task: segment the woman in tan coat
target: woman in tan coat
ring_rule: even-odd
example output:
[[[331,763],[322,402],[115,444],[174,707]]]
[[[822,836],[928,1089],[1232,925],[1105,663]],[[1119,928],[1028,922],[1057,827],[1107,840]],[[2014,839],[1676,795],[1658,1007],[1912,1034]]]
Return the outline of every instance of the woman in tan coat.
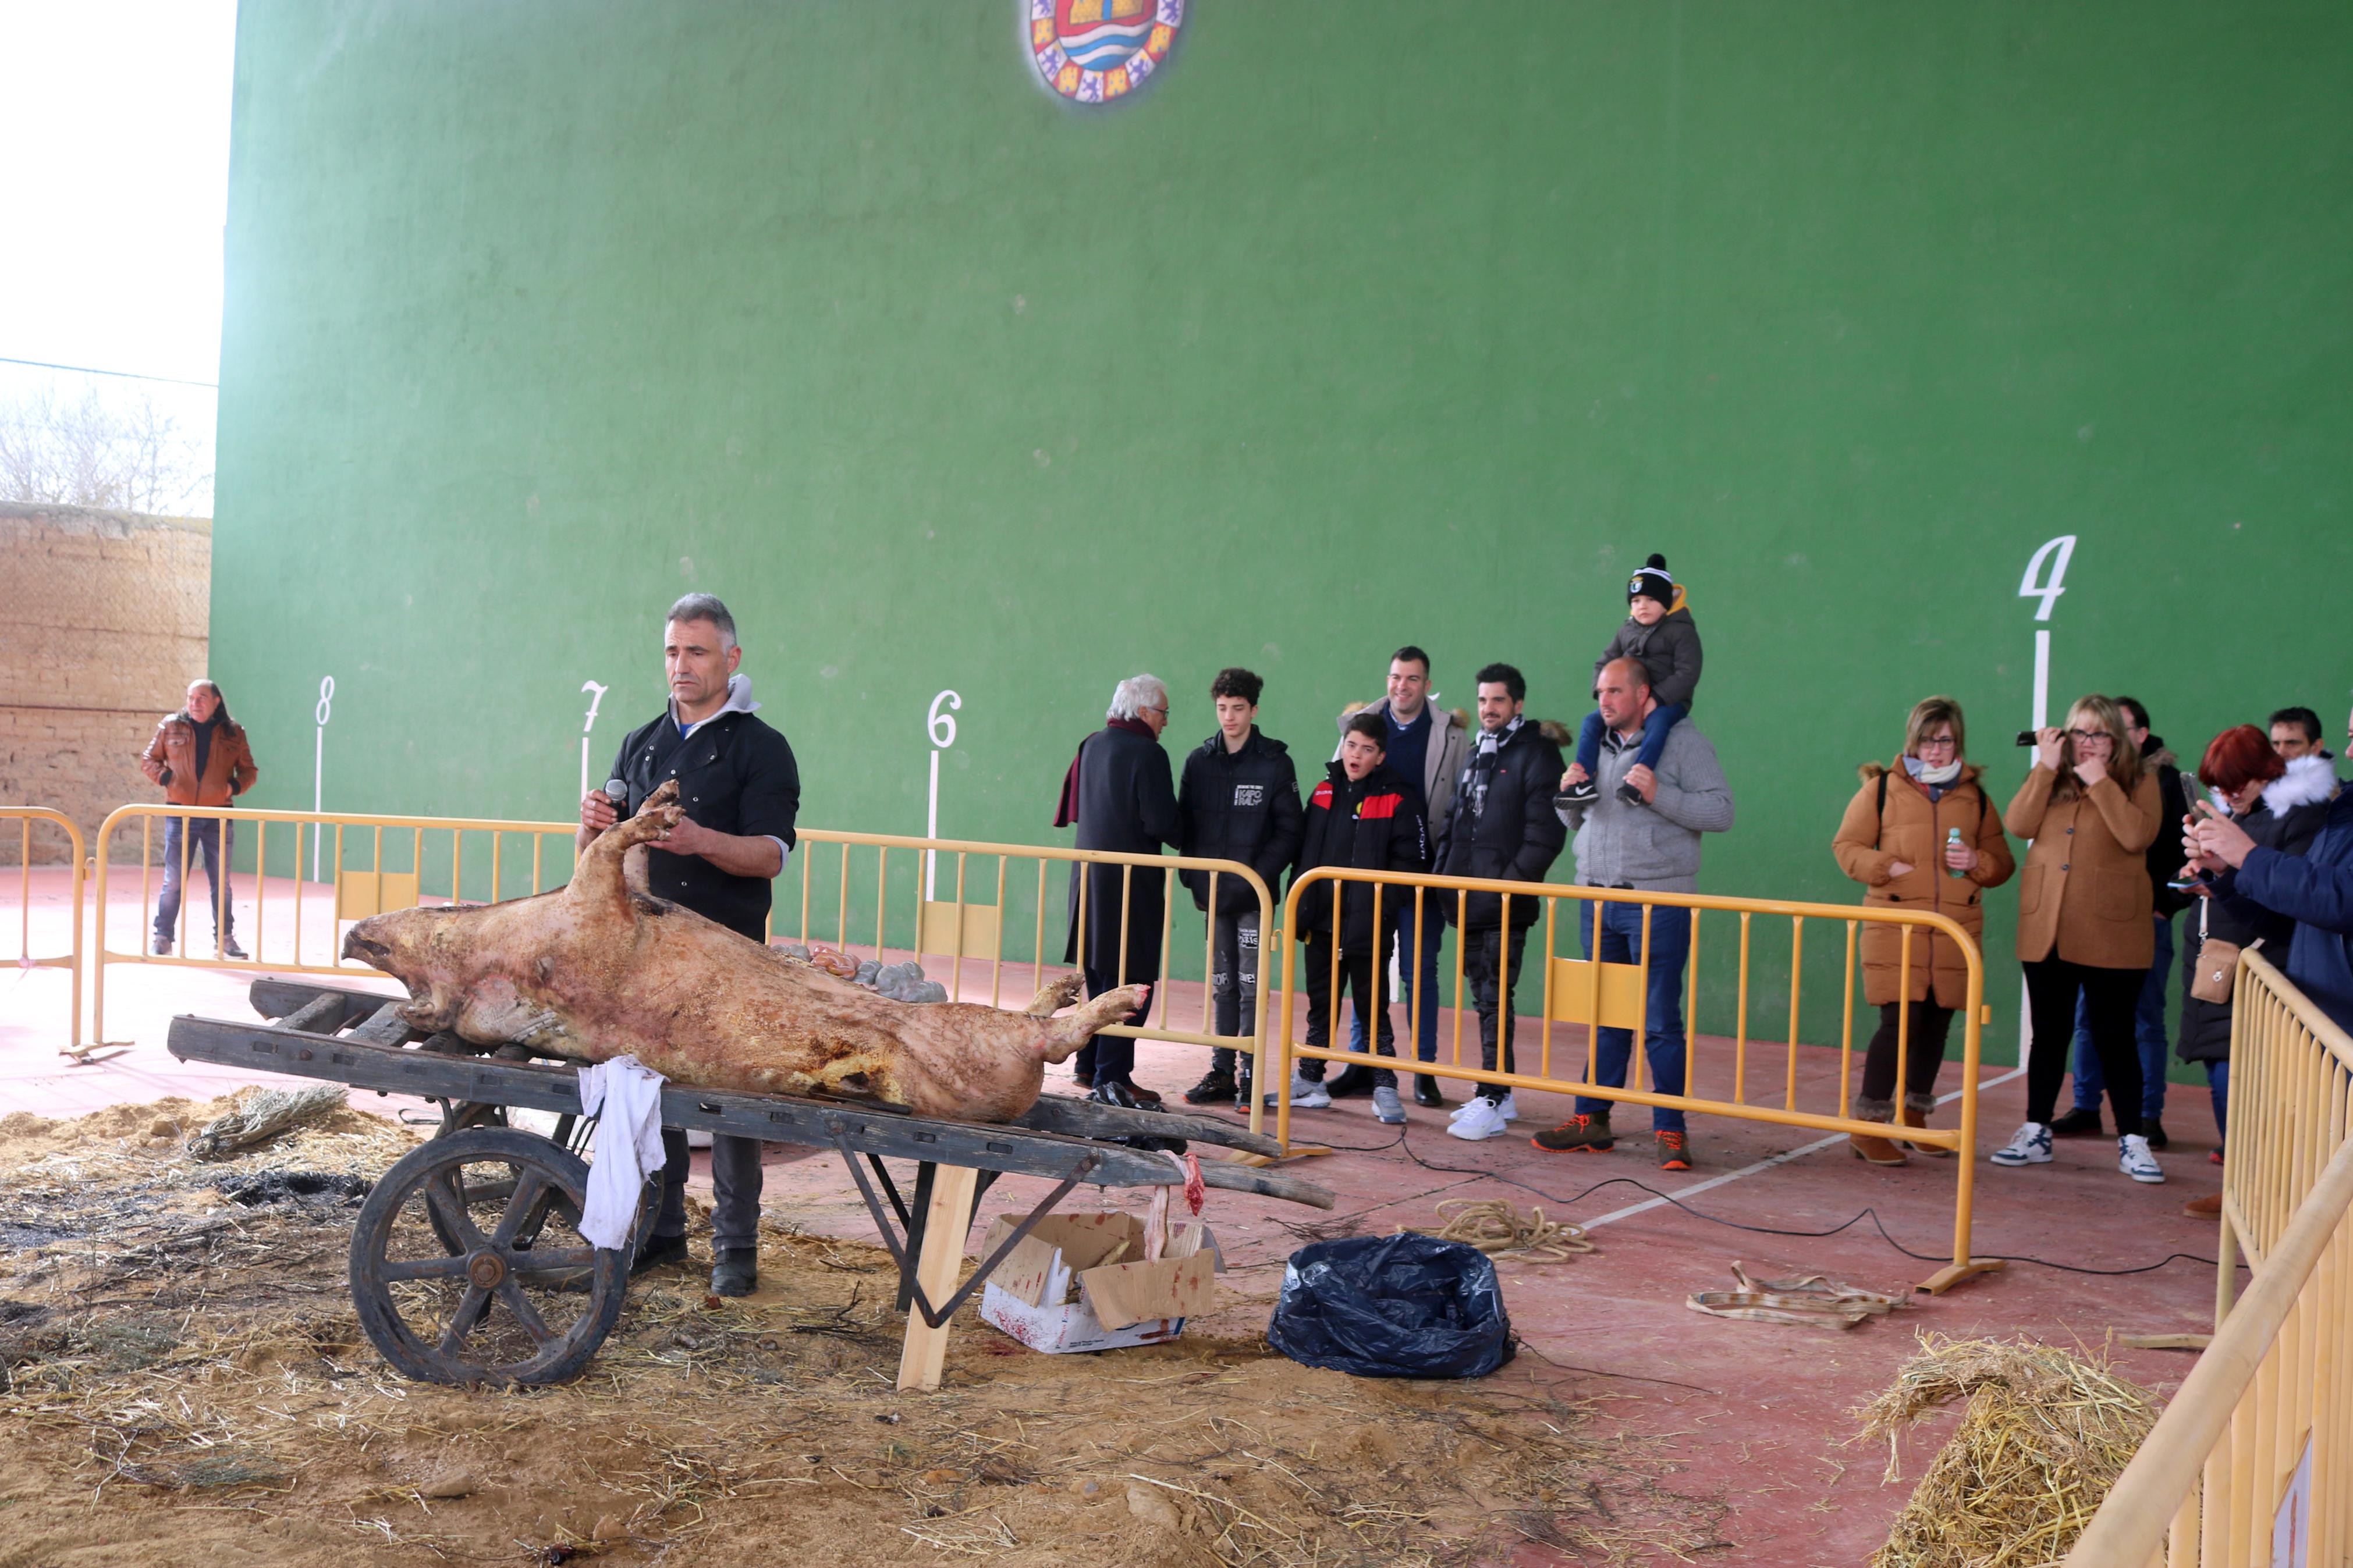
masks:
[[[1860,770],[1862,784],[1845,813],[1831,847],[1842,872],[1866,886],[1865,905],[1943,913],[1977,939],[1983,929],[1982,892],[2008,881],[2015,866],[2001,824],[1981,785],[1978,768],[1964,762],[1965,720],[1958,703],[1941,695],[1922,700],[1910,713],[1903,752],[1892,768],[1868,763]],[[1904,1083],[1903,1126],[1926,1127],[1952,1018],[1968,1001],[1968,969],[1961,947],[1941,933],[1873,922],[1863,926],[1860,944],[1867,1003],[1881,1009],[1881,1020],[1869,1046],[1853,1115],[1882,1123],[1894,1120],[1901,1028]],[[1857,1157],[1880,1164],[1905,1164],[1903,1150],[1885,1138],[1857,1135],[1851,1142]],[[1908,977],[1904,964],[1905,941],[1910,944]]]
[[[2045,728],[2038,736],[2035,765],[2004,815],[2010,832],[2032,840],[2021,885],[2017,950],[2025,975],[2031,1025],[2027,1121],[1992,1161],[2009,1167],[2052,1160],[2052,1115],[2066,1069],[2079,994],[2119,1130],[2119,1169],[2137,1182],[2160,1183],[2165,1179],[2142,1134],[2141,1070],[2134,1034],[2134,1014],[2143,980],[2155,957],[2152,892],[2145,854],[2160,827],[2159,783],[2128,739],[2121,710],[2105,697],[2090,696],[2072,707],[2065,729]]]

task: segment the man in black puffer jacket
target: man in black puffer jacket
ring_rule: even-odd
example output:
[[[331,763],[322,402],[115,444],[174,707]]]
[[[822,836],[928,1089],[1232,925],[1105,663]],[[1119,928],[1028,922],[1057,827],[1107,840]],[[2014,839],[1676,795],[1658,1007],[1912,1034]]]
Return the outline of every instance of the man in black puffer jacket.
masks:
[[[1282,875],[1300,848],[1303,819],[1294,766],[1283,743],[1262,735],[1254,723],[1263,681],[1249,669],[1229,667],[1216,676],[1211,690],[1219,729],[1186,759],[1178,795],[1179,853],[1186,857],[1229,859],[1251,867],[1279,899]],[[1260,966],[1261,910],[1255,891],[1240,877],[1216,877],[1216,909],[1210,909],[1212,873],[1187,869],[1178,874],[1210,922],[1213,1031],[1219,1036],[1239,1036],[1255,1013]],[[1229,1047],[1213,1049],[1209,1072],[1184,1095],[1193,1104],[1234,1101],[1249,1106],[1250,1068]]]
[[[1437,869],[1444,876],[1541,883],[1567,840],[1567,829],[1555,810],[1554,793],[1565,769],[1559,742],[1539,723],[1524,718],[1525,680],[1517,668],[1497,662],[1478,671],[1479,732],[1472,738],[1470,759],[1457,785]],[[1460,916],[1461,963],[1479,1017],[1482,1068],[1504,1072],[1514,1071],[1512,994],[1521,979],[1526,933],[1545,901],[1533,896],[1514,900],[1506,931],[1500,893],[1471,893]],[[1501,1134],[1516,1110],[1506,1089],[1482,1084],[1478,1094],[1456,1110],[1449,1132],[1472,1142]],[[1440,895],[1439,913],[1451,923],[1459,918],[1455,898]]]
[[[1403,778],[1386,764],[1387,721],[1366,711],[1351,718],[1337,758],[1311,796],[1296,868],[1300,876],[1319,867],[1345,867],[1375,871],[1419,871],[1427,862],[1427,828],[1417,797]],[[1298,897],[1298,936],[1306,942],[1305,984],[1309,1000],[1306,1044],[1326,1047],[1340,988],[1348,991],[1360,1016],[1370,1018],[1378,1054],[1395,1058],[1392,1025],[1381,991],[1388,967],[1398,908],[1411,898],[1410,889],[1379,888],[1373,884],[1318,881]],[[1291,1088],[1293,1106],[1313,1109],[1330,1106],[1322,1058],[1302,1060]],[[1384,1068],[1371,1072],[1375,1114],[1386,1124],[1406,1121],[1393,1070]],[[1335,889],[1340,918],[1333,919]]]

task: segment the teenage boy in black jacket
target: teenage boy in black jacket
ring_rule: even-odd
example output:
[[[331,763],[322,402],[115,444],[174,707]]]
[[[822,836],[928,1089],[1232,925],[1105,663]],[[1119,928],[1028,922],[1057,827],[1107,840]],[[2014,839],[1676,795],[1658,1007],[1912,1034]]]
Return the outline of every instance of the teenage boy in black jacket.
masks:
[[[1373,870],[1419,871],[1427,862],[1427,827],[1416,795],[1402,777],[1386,765],[1387,722],[1380,715],[1367,712],[1351,718],[1338,756],[1310,797],[1296,873],[1328,866]],[[1401,893],[1409,900],[1410,889],[1381,888],[1378,928],[1375,922],[1376,885],[1324,881],[1313,884],[1299,899],[1296,919],[1307,949],[1303,959],[1309,1003],[1306,1044],[1322,1048],[1329,1040],[1339,993],[1334,986],[1335,962],[1339,984],[1351,994],[1359,1016],[1371,1018],[1379,1056],[1395,1058],[1391,1019],[1379,989],[1387,974]],[[1324,1085],[1324,1060],[1303,1059],[1291,1085],[1293,1107],[1316,1110],[1332,1103]],[[1386,1124],[1402,1124],[1406,1121],[1392,1069],[1372,1071],[1375,1114]],[[1333,912],[1335,889],[1340,910],[1336,929]]]
[[[1479,733],[1472,738],[1469,761],[1458,783],[1437,868],[1440,875],[1540,883],[1567,841],[1567,830],[1554,808],[1553,794],[1565,768],[1559,745],[1540,723],[1524,718],[1525,682],[1519,669],[1498,662],[1477,672]],[[1461,911],[1461,963],[1479,1017],[1482,1068],[1501,1070],[1513,1071],[1514,1006],[1511,994],[1521,978],[1526,933],[1544,901],[1533,896],[1514,900],[1508,931],[1504,925],[1501,894],[1473,892]],[[1454,1113],[1449,1133],[1472,1142],[1502,1134],[1516,1109],[1506,1089],[1485,1084]],[[1454,898],[1437,899],[1440,917],[1451,922],[1459,914]]]
[[[1301,847],[1303,816],[1294,765],[1283,743],[1262,735],[1254,724],[1263,681],[1248,669],[1228,667],[1214,679],[1211,690],[1219,730],[1187,757],[1177,798],[1180,856],[1228,859],[1250,866],[1279,899],[1282,875]],[[1260,908],[1255,892],[1238,876],[1216,878],[1216,909],[1210,909],[1211,872],[1187,869],[1178,875],[1210,921],[1213,1031],[1219,1036],[1240,1036],[1255,1013],[1261,954]],[[1250,1066],[1230,1047],[1213,1048],[1209,1071],[1184,1095],[1193,1105],[1235,1100],[1247,1109],[1250,1090]]]

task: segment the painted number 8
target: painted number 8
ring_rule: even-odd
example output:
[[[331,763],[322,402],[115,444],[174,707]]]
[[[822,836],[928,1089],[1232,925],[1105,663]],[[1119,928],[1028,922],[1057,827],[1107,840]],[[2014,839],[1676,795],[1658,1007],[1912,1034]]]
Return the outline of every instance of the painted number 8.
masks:
[[[937,748],[945,749],[954,745],[957,731],[956,722],[953,715],[941,711],[944,702],[949,710],[960,710],[961,697],[952,689],[941,691],[933,700],[927,717],[927,727],[932,743]]]
[[[331,703],[334,691],[334,679],[330,676],[322,679],[320,689],[320,694],[315,711],[316,723],[322,727],[328,723],[331,714]]]

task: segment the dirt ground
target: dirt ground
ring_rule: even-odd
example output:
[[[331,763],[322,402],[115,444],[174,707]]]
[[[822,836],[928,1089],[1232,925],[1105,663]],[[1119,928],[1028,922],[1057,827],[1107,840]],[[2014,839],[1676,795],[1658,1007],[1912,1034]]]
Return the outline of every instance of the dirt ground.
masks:
[[[0,1122],[0,1568],[309,1563],[772,1563],[780,1557],[851,1564],[1297,1564],[1721,1561],[1723,1503],[1611,1416],[1607,1387],[1526,1355],[1479,1384],[1377,1383],[1301,1367],[1251,1336],[1192,1332],[1175,1343],[1092,1356],[1042,1356],[961,1313],[938,1394],[893,1393],[901,1328],[882,1249],[769,1226],[757,1296],[723,1303],[683,1269],[648,1277],[586,1376],[554,1388],[459,1388],[403,1382],[361,1335],[345,1284],[350,1223],[366,1184],[414,1142],[408,1130],[349,1110],[244,1158],[200,1164],[184,1152],[185,1135],[225,1107],[181,1099],[55,1122],[20,1112]]]

